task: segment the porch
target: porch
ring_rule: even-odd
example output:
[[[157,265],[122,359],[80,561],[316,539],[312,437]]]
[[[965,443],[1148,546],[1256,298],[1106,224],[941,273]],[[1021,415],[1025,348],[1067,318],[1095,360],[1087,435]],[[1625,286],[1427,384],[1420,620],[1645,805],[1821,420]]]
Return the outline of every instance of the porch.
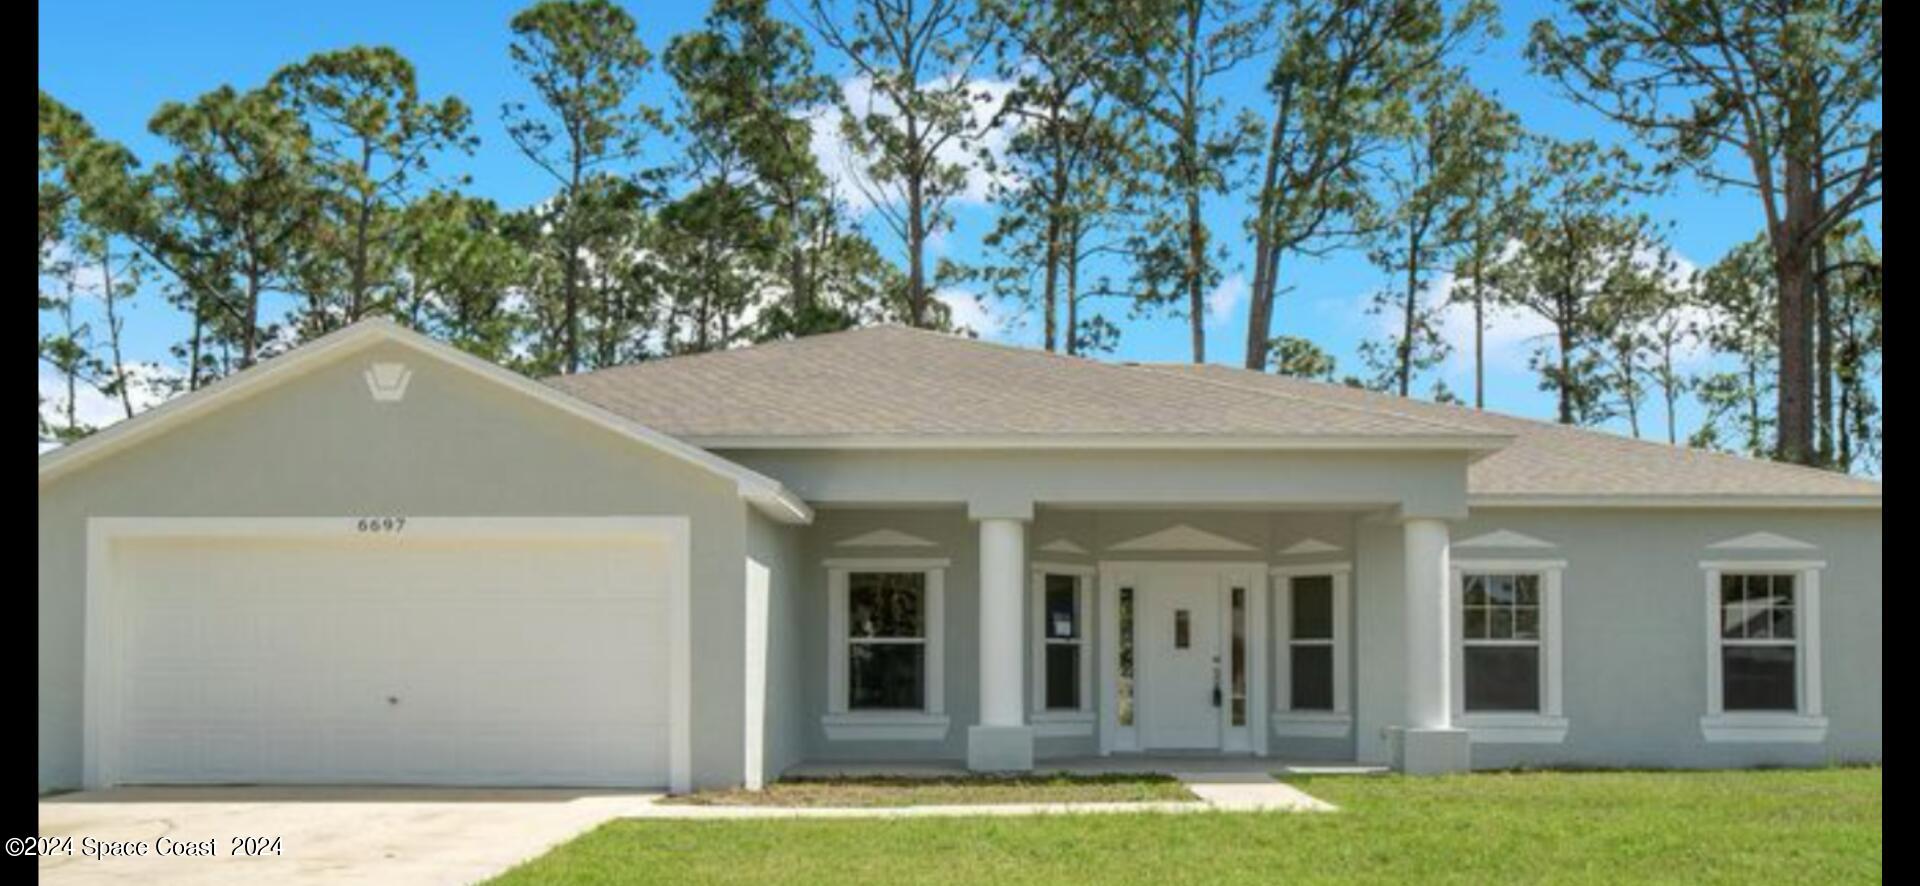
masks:
[[[799,680],[805,681],[804,741],[768,775],[951,775],[967,771],[1253,773],[1380,770],[1445,771],[1467,768],[1467,734],[1454,727],[1446,620],[1448,526],[1444,519],[1408,517],[1396,508],[1330,504],[1319,507],[1095,507],[1039,504],[1011,514],[973,506],[821,507],[803,556],[821,580],[801,593]]]

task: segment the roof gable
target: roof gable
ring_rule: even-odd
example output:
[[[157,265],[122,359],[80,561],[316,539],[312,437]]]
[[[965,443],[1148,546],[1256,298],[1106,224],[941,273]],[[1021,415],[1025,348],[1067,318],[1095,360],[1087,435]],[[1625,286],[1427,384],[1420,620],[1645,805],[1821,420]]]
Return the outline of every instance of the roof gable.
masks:
[[[391,343],[484,380],[528,396],[577,419],[605,429],[734,482],[742,497],[776,520],[801,523],[811,521],[811,510],[773,479],[481,359],[382,319],[370,319],[348,326],[188,394],[176,397],[151,409],[39,457],[39,483],[44,486],[160,434],[334,364],[381,343]],[[370,397],[389,402],[405,398],[405,367],[369,367],[366,377]]]

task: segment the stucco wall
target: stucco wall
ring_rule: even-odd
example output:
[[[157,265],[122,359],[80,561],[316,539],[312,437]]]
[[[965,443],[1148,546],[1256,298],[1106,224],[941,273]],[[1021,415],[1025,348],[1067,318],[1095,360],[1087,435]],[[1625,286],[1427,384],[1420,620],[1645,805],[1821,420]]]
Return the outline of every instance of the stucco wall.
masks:
[[[1553,543],[1553,549],[1454,549],[1453,558],[1542,558],[1563,560],[1564,706],[1569,728],[1564,744],[1474,744],[1474,766],[1557,765],[1717,767],[1881,759],[1882,533],[1880,512],[1510,510],[1484,510],[1451,527],[1455,542],[1504,528]],[[1823,560],[1820,614],[1823,712],[1831,724],[1823,744],[1709,743],[1699,728],[1706,704],[1707,631],[1701,560]],[[1397,721],[1401,710],[1399,527],[1362,526],[1357,588],[1361,759],[1377,762],[1387,759],[1379,728]],[[1814,551],[1709,551],[1713,543],[1763,530],[1813,544]]]
[[[39,782],[43,789],[77,786],[81,776],[81,716],[85,567],[85,520],[92,516],[347,516],[373,514],[432,516],[687,515],[692,523],[693,671],[693,763],[695,784],[731,784],[741,778],[742,598],[745,510],[731,482],[396,345],[382,344],[163,434],[57,480],[39,492]],[[404,402],[375,403],[360,373],[373,360],[401,360],[414,369]]]
[[[763,778],[770,782],[806,756],[806,691],[803,676],[804,570],[802,529],[779,524],[754,511],[748,511],[747,546],[749,559],[768,570],[770,577],[765,683],[763,731]]]

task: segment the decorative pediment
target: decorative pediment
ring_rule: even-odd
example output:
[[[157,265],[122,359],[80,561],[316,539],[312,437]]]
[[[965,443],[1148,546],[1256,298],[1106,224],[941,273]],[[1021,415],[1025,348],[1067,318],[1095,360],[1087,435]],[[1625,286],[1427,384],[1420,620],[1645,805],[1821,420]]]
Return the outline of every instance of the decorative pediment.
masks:
[[[1045,552],[1080,555],[1085,555],[1089,553],[1085,548],[1067,539],[1061,538],[1046,543],[1039,546],[1038,550]]]
[[[1497,530],[1492,532],[1453,542],[1451,548],[1470,548],[1534,549],[1553,548],[1558,546],[1550,541],[1508,530]]]
[[[376,402],[399,402],[404,399],[413,371],[404,363],[396,362],[374,362],[362,373],[371,395]]]
[[[896,548],[935,547],[937,542],[890,528],[872,531],[838,541],[836,547]]]
[[[1807,542],[1774,533],[1761,531],[1727,539],[1708,545],[1708,549],[1721,550],[1811,550],[1817,546]]]
[[[1343,550],[1340,546],[1315,538],[1307,538],[1293,544],[1279,551],[1279,555],[1286,556],[1333,553]]]
[[[1112,545],[1109,550],[1120,551],[1193,552],[1243,552],[1256,550],[1253,546],[1181,523],[1169,528]]]

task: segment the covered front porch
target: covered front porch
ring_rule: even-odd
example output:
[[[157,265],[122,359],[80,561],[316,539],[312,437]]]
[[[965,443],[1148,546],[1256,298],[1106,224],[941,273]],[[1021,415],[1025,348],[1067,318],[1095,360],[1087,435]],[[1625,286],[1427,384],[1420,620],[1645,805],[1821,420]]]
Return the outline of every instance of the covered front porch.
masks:
[[[1468,768],[1468,736],[1454,725],[1447,609],[1449,528],[1444,518],[1408,516],[1400,507],[1341,503],[1271,508],[1219,503],[1160,507],[1038,503],[1019,513],[956,505],[822,507],[808,532],[808,563],[818,563],[819,591],[803,605],[803,672],[821,676],[808,692],[807,741],[784,774],[949,775],[961,771],[1113,772],[1370,770],[1449,771]]]

